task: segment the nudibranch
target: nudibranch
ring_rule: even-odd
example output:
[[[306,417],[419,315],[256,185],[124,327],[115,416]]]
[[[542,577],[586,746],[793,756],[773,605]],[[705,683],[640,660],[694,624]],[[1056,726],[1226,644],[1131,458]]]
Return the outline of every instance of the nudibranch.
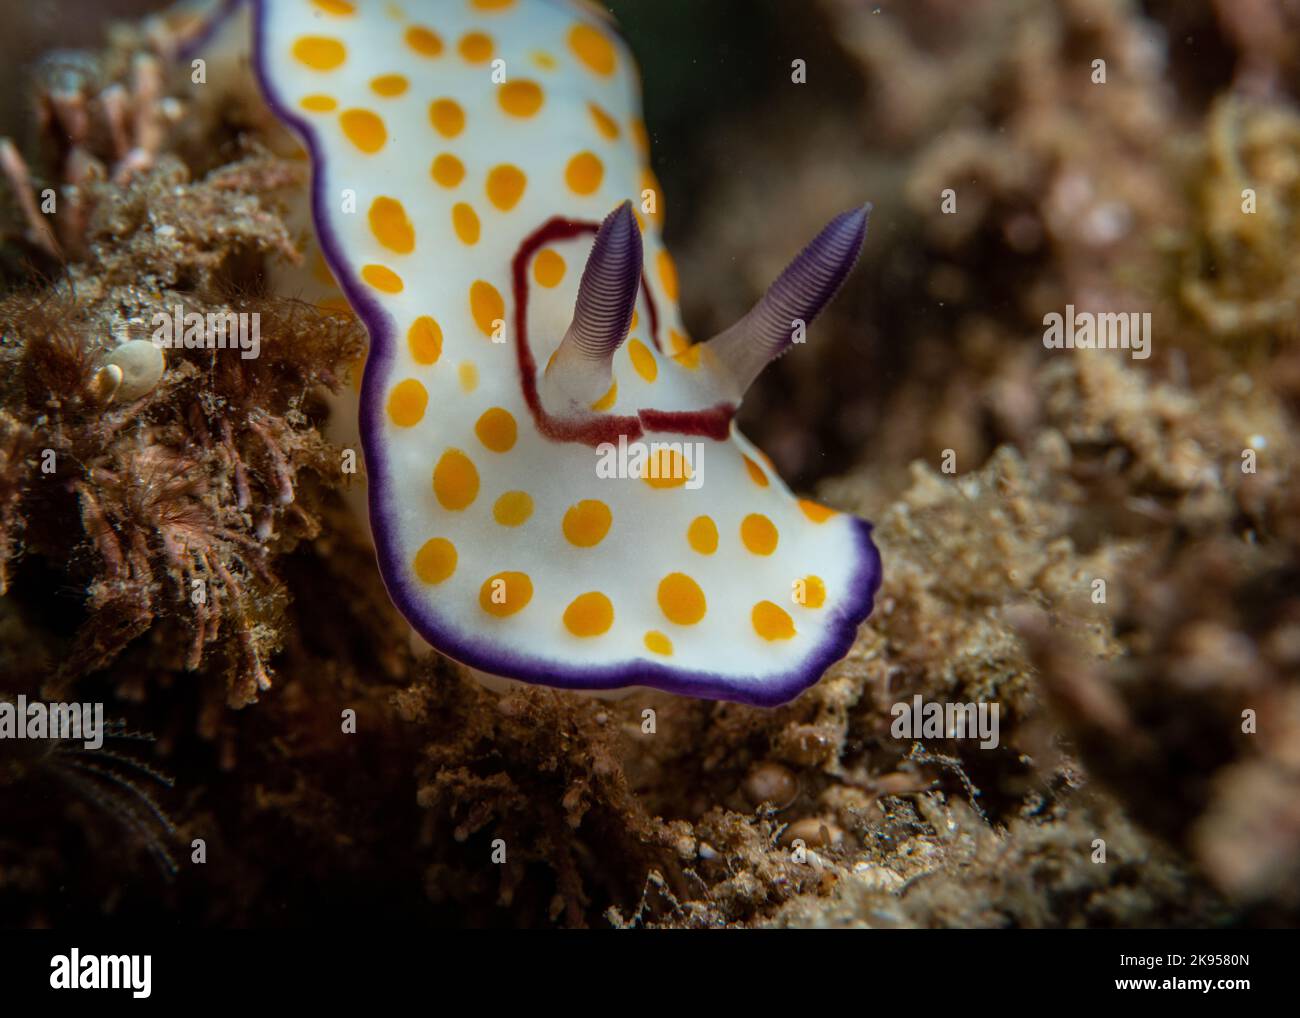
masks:
[[[664,201],[651,171],[634,58],[595,6],[556,0],[258,0],[252,7],[255,70],[270,108],[302,138],[312,163],[311,217],[326,266],[371,337],[358,414],[373,538],[386,589],[414,629],[443,654],[491,675],[583,691],[642,685],[692,696],[774,706],[795,697],[847,652],[880,584],[881,565],[868,522],[795,497],[732,420],[742,396],[766,363],[787,351],[841,286],[864,244],[867,207],[837,216],[794,260],[750,313],[707,343],[688,342],[678,308],[679,278],[660,235]]]

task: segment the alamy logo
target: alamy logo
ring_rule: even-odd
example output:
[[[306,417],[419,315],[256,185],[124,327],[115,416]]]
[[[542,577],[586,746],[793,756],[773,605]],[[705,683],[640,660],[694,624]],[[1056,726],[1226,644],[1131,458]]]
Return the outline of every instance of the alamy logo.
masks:
[[[68,955],[54,955],[51,960],[50,986],[55,989],[130,989],[134,998],[149,998],[151,991],[151,955],[83,955],[74,947]]]
[[[704,477],[704,442],[628,442],[626,435],[620,435],[617,445],[607,442],[597,446],[596,476],[602,479],[639,479],[667,486],[683,485],[687,489],[696,490],[702,486]]]
[[[1045,328],[1043,340],[1046,349],[1129,349],[1133,359],[1147,359],[1151,352],[1151,312],[1109,313],[1076,312],[1073,304],[1067,304],[1065,315],[1052,311],[1043,317]]]
[[[256,359],[260,352],[260,313],[229,312],[213,313],[185,312],[180,304],[174,306],[172,313],[158,312],[153,317],[154,332],[151,338],[155,346],[164,349],[240,349],[242,359]]]
[[[993,749],[999,745],[999,703],[968,703],[924,701],[921,694],[913,696],[912,703],[899,702],[892,705],[891,712],[895,719],[891,726],[891,735],[897,739],[955,739],[980,738],[980,748]]]
[[[104,737],[103,704],[28,702],[25,695],[19,695],[16,702],[0,702],[0,739],[46,739],[82,741],[87,750],[97,750],[102,747]]]

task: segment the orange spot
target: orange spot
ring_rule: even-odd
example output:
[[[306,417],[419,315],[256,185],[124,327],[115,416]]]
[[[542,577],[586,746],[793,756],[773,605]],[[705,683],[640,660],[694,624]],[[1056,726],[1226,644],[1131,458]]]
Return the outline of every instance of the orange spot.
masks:
[[[505,408],[493,407],[482,413],[475,426],[476,434],[485,447],[494,452],[501,453],[508,452],[515,445],[517,437],[517,425],[514,417]]]
[[[485,12],[492,13],[504,11],[514,6],[516,0],[471,0],[471,6],[476,9]]]
[[[444,137],[453,138],[457,136],[463,131],[465,124],[465,114],[460,105],[452,99],[440,98],[431,103],[429,111],[430,120],[435,130]]]
[[[493,512],[494,518],[499,525],[510,527],[520,526],[530,518],[533,512],[534,504],[532,498],[526,493],[522,491],[507,491],[499,497],[494,505]]]
[[[388,293],[400,293],[404,288],[404,283],[400,276],[385,266],[376,264],[370,264],[363,267],[361,274],[363,280],[375,289]]]
[[[422,420],[428,404],[428,393],[424,386],[416,379],[405,379],[393,387],[387,405],[388,413],[394,424],[400,427],[412,427]]]
[[[746,468],[752,481],[760,487],[768,487],[770,482],[766,474],[760,466],[748,456],[742,454]]]
[[[678,278],[675,265],[667,250],[661,250],[657,257],[657,266],[661,284],[668,299],[676,301],[678,297]]]
[[[465,509],[476,499],[479,488],[479,475],[472,461],[459,449],[449,449],[443,454],[435,468],[433,476],[433,490],[440,504],[448,510],[457,511]]]
[[[597,500],[583,500],[568,508],[562,521],[562,529],[567,540],[576,547],[592,547],[600,543],[607,535],[612,523],[612,515],[610,509],[604,502]]]
[[[383,147],[387,139],[387,134],[384,122],[377,114],[365,109],[349,109],[340,114],[340,125],[345,134],[356,147],[367,154],[372,154]]]
[[[396,253],[407,254],[414,250],[415,242],[414,230],[401,203],[393,197],[380,196],[373,201],[369,210],[369,222],[372,233],[383,246]]]
[[[789,614],[772,602],[767,600],[756,603],[751,613],[751,621],[756,634],[765,639],[771,641],[792,639],[796,634],[794,624]]]
[[[607,76],[613,73],[616,63],[616,53],[613,45],[605,35],[596,29],[586,24],[580,23],[573,27],[568,36],[568,46],[580,62],[592,71],[602,76]]]
[[[532,54],[533,63],[540,68],[548,71],[553,70],[557,67],[557,62],[551,54],[543,51],[538,51]]]
[[[404,38],[408,46],[418,55],[430,58],[439,56],[445,48],[442,40],[436,33],[429,29],[421,26],[411,26],[406,30]]]
[[[647,462],[644,480],[651,488],[664,489],[680,487],[694,475],[680,452],[674,449],[656,448],[652,446]]]
[[[493,53],[494,47],[491,37],[484,33],[475,31],[468,33],[462,37],[458,45],[458,49],[461,55],[468,63],[483,63],[490,59]]]
[[[549,248],[540,251],[533,263],[533,275],[539,285],[549,288],[555,287],[562,281],[566,271],[566,265],[563,258],[555,251]]]
[[[597,412],[603,412],[608,410],[614,406],[617,400],[618,390],[618,385],[617,380],[613,380],[610,388],[602,398],[592,404],[591,409]]]
[[[620,131],[617,122],[599,106],[594,103],[588,103],[588,109],[600,134],[608,140],[614,141],[620,137]]]
[[[325,13],[337,16],[349,16],[355,13],[355,5],[347,0],[312,0],[314,5]]]
[[[801,510],[808,519],[815,523],[823,523],[835,514],[834,510],[807,499],[801,499],[798,503]]]
[[[647,649],[653,653],[665,656],[671,656],[673,652],[673,646],[671,641],[666,635],[659,631],[652,630],[647,632],[644,637],[644,643]]]
[[[776,527],[767,516],[760,514],[749,514],[742,521],[740,531],[742,542],[749,551],[757,555],[771,555],[776,548],[780,537]]]
[[[826,592],[824,583],[818,576],[808,575],[802,579],[803,593],[802,606],[811,609],[821,608],[825,602]]]
[[[402,95],[407,91],[409,84],[406,78],[399,74],[389,74],[379,76],[373,79],[370,84],[371,89],[378,95],[384,97],[394,97]]]
[[[521,611],[530,602],[533,595],[533,587],[530,577],[524,572],[502,572],[488,578],[481,587],[479,601],[481,608],[487,613],[497,617],[506,617]]]
[[[566,609],[563,616],[564,625],[574,636],[588,638],[604,634],[611,628],[614,620],[614,611],[612,603],[605,594],[593,591],[580,595],[572,601]]]
[[[715,522],[708,516],[702,515],[694,519],[689,526],[687,534],[688,541],[693,550],[704,555],[711,555],[716,552],[719,541],[718,531]]]
[[[525,191],[527,179],[524,173],[516,166],[509,164],[502,164],[493,168],[487,176],[486,185],[487,196],[493,205],[501,211],[508,211],[516,205]]]
[[[330,71],[343,64],[347,54],[344,44],[337,39],[321,36],[304,36],[297,39],[292,48],[293,56],[302,64],[316,71]]]
[[[338,107],[337,101],[331,96],[319,94],[305,96],[300,102],[300,107],[310,112],[331,112]]]
[[[442,331],[438,323],[431,316],[420,316],[414,320],[408,330],[408,346],[412,357],[418,364],[431,365],[437,362],[441,355],[443,338]]]
[[[566,183],[573,192],[580,195],[589,195],[598,189],[603,178],[604,168],[599,158],[593,153],[586,151],[574,156],[567,165],[565,173]]]
[[[671,573],[663,578],[658,586],[657,599],[662,612],[669,621],[679,625],[695,625],[706,615],[707,604],[703,591],[692,578],[682,573]]]
[[[476,244],[480,236],[480,223],[477,215],[472,207],[466,203],[456,203],[452,210],[452,219],[454,230],[461,241],[468,245]]]
[[[499,103],[503,111],[512,116],[524,118],[534,116],[542,106],[545,94],[537,83],[529,80],[518,80],[507,83],[499,87],[498,96]]]
[[[452,542],[443,538],[433,538],[422,545],[414,558],[414,569],[418,577],[426,584],[434,585],[442,583],[454,573],[458,560],[458,554]]]
[[[463,163],[454,155],[445,152],[436,157],[431,166],[431,175],[436,182],[443,187],[448,189],[456,187],[461,181],[466,173]]]
[[[648,348],[640,340],[632,339],[628,342],[629,356],[636,371],[646,382],[652,383],[656,380],[658,372],[657,362]]]
[[[689,339],[681,333],[674,329],[668,328],[671,351],[672,355],[679,355],[685,352],[691,345]]]
[[[643,157],[648,157],[650,149],[648,133],[644,121],[640,119],[636,119],[630,122],[629,127],[630,133],[636,146]]]
[[[496,328],[497,322],[504,322],[505,306],[502,296],[494,286],[482,280],[477,280],[470,287],[470,303],[472,315],[476,323],[485,336],[492,337]]]

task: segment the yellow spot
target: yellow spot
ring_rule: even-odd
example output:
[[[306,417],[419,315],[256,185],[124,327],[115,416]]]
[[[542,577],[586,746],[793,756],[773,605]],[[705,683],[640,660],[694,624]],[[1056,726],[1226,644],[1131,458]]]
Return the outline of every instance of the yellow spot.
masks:
[[[551,54],[543,51],[536,51],[532,56],[535,65],[542,69],[547,71],[554,70],[557,66],[557,62]]]
[[[391,391],[387,405],[388,414],[395,425],[402,427],[411,427],[421,421],[426,411],[428,400],[427,389],[416,379],[405,379],[397,384]]]
[[[541,88],[535,81],[522,80],[512,81],[500,86],[498,93],[499,103],[504,112],[512,116],[524,118],[533,116],[543,106],[544,94]]]
[[[300,106],[310,112],[331,112],[337,108],[337,101],[331,96],[319,94],[305,96],[300,102]]]
[[[681,367],[694,371],[700,367],[704,344],[696,344],[688,346],[673,358]]]
[[[563,619],[566,628],[576,637],[587,638],[602,635],[610,629],[614,620],[614,610],[611,601],[605,594],[593,591],[580,595],[571,602],[564,612]]]
[[[598,412],[605,412],[614,406],[617,400],[618,390],[618,385],[617,380],[614,380],[605,395],[591,405],[591,410]]]
[[[346,49],[343,43],[336,39],[322,36],[304,36],[297,39],[292,48],[293,56],[302,64],[316,71],[330,71],[342,65],[346,58]]]
[[[484,33],[475,31],[468,33],[462,37],[458,45],[459,52],[466,61],[472,63],[483,63],[491,58],[494,48],[492,38]]]
[[[563,280],[566,270],[566,265],[563,258],[556,252],[549,248],[541,251],[537,256],[533,265],[533,275],[539,285],[549,288],[555,287]]]
[[[479,376],[477,367],[472,361],[464,361],[458,367],[458,375],[460,386],[465,393],[472,393],[477,389]]]
[[[684,335],[675,329],[669,328],[669,337],[672,355],[679,355],[685,352],[691,345],[689,339]]]
[[[580,195],[590,195],[598,189],[603,178],[604,167],[599,158],[588,150],[574,156],[567,165],[565,173],[566,183],[573,192]]]
[[[355,13],[355,5],[347,0],[312,0],[314,5],[325,13],[337,16],[349,16]]]
[[[453,138],[457,136],[463,131],[465,124],[465,115],[463,109],[456,101],[446,98],[440,98],[431,103],[429,111],[430,120],[435,130],[444,137]]]
[[[386,127],[381,117],[371,111],[363,109],[349,109],[340,114],[340,124],[345,134],[359,150],[371,155],[383,147],[387,139]]]
[[[470,303],[472,315],[476,323],[485,336],[492,337],[498,321],[504,321],[505,313],[505,305],[502,296],[494,286],[482,280],[477,280],[470,287]]]
[[[418,577],[427,584],[434,585],[442,583],[454,573],[458,560],[458,554],[452,542],[443,538],[433,538],[422,545],[414,558],[414,569]]]
[[[493,514],[496,521],[500,526],[513,527],[520,526],[530,518],[533,512],[534,504],[532,498],[524,491],[507,491],[498,498],[494,505]]]
[[[456,204],[452,210],[452,219],[454,230],[461,241],[468,245],[476,244],[480,236],[480,223],[477,215],[474,210],[469,204],[461,202]]]
[[[439,56],[444,48],[442,40],[436,33],[429,29],[421,26],[411,26],[406,30],[404,38],[408,46],[419,55],[430,58]]]
[[[644,637],[644,643],[647,649],[653,653],[665,656],[671,656],[673,652],[673,646],[671,641],[666,635],[659,631],[652,630],[647,632]]]
[[[703,515],[694,519],[689,526],[687,534],[688,541],[693,550],[704,555],[711,555],[716,552],[719,540],[718,531],[715,523],[709,516]]]
[[[746,468],[752,481],[757,485],[761,487],[768,487],[770,482],[766,474],[760,466],[748,456],[742,454]]]
[[[473,503],[479,490],[479,475],[472,461],[461,450],[449,449],[443,454],[435,468],[433,476],[433,490],[440,504],[448,510],[457,511],[464,509]]]
[[[648,348],[640,340],[632,339],[628,342],[629,355],[635,370],[646,382],[652,383],[657,379],[658,367],[657,362]]]
[[[675,265],[667,250],[661,250],[657,257],[657,266],[662,287],[669,300],[677,301],[678,296],[678,278]]]
[[[508,211],[516,205],[525,191],[527,179],[524,173],[516,166],[509,164],[502,164],[493,168],[487,176],[486,185],[487,196],[493,205],[501,211]]]
[[[638,309],[634,308],[629,330],[635,330],[639,323],[639,314]]]
[[[658,587],[657,597],[660,608],[667,619],[678,625],[695,625],[706,615],[707,605],[703,591],[692,578],[682,573],[671,573],[662,579]]]
[[[644,480],[651,488],[664,489],[680,487],[694,474],[679,451],[672,449],[652,447],[647,462]]]
[[[588,109],[600,134],[608,140],[614,141],[620,137],[620,131],[617,122],[596,103],[588,103]]]
[[[436,182],[443,187],[448,189],[456,187],[461,181],[466,173],[463,163],[454,155],[448,153],[444,153],[437,156],[434,160],[431,167],[431,175]]]
[[[562,525],[566,539],[576,547],[592,547],[598,544],[605,538],[612,524],[612,515],[610,509],[604,502],[597,500],[582,500],[569,508],[565,514]]]
[[[506,617],[521,611],[530,602],[533,595],[533,586],[530,578],[526,573],[506,571],[496,574],[484,582],[480,591],[479,601],[482,609],[489,614],[498,617]]]
[[[376,264],[370,264],[363,267],[361,274],[364,281],[374,288],[387,293],[400,293],[404,288],[404,283],[400,276],[385,266]]]
[[[482,413],[475,426],[476,434],[485,447],[494,452],[501,453],[507,452],[515,445],[517,437],[517,425],[514,417],[502,407],[493,407]]]
[[[779,536],[777,529],[767,516],[760,514],[749,514],[742,521],[740,531],[742,542],[749,551],[758,555],[770,555],[777,547]]]
[[[807,499],[801,499],[798,504],[805,516],[814,523],[823,523],[835,514],[834,510]]]
[[[375,237],[383,246],[396,253],[407,254],[414,250],[415,242],[414,230],[402,204],[394,198],[382,196],[373,201],[369,210],[369,222],[371,230]]]
[[[635,144],[643,157],[648,157],[650,148],[649,143],[649,138],[645,123],[640,119],[635,119],[629,123],[629,129]]]
[[[381,97],[394,97],[402,95],[407,91],[409,84],[406,78],[399,74],[389,74],[379,76],[373,79],[370,84],[371,90]]]
[[[408,330],[408,346],[412,357],[418,364],[431,365],[437,362],[441,355],[443,338],[442,331],[436,320],[429,316],[420,316],[414,320]]]
[[[771,601],[764,600],[756,603],[751,613],[751,621],[756,634],[765,639],[771,641],[792,639],[797,633],[790,615]]]
[[[506,10],[514,6],[515,0],[471,0],[471,6],[476,9],[485,12],[498,12]]]
[[[571,50],[581,63],[594,72],[602,76],[607,76],[613,73],[616,63],[616,56],[614,46],[603,33],[588,25],[580,23],[574,26],[568,36],[568,43]]]
[[[803,578],[803,598],[802,605],[807,608],[816,609],[822,607],[825,601],[826,593],[824,582],[817,575],[809,575]]]

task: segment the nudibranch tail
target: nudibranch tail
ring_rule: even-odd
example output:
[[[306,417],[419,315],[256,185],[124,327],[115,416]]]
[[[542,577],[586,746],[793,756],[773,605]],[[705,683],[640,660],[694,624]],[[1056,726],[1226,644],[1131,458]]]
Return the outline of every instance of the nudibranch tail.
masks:
[[[569,400],[585,410],[611,388],[613,356],[629,334],[641,280],[643,255],[640,232],[629,201],[625,201],[606,218],[597,233],[579,285],[573,320],[546,370],[548,403],[555,404]],[[552,407],[563,413],[564,405]]]
[[[708,342],[708,347],[728,370],[737,385],[737,394],[744,394],[766,365],[789,350],[799,329],[804,328],[829,304],[855,265],[865,240],[870,205],[847,211],[834,218],[792,261],[754,307],[735,324]]]

